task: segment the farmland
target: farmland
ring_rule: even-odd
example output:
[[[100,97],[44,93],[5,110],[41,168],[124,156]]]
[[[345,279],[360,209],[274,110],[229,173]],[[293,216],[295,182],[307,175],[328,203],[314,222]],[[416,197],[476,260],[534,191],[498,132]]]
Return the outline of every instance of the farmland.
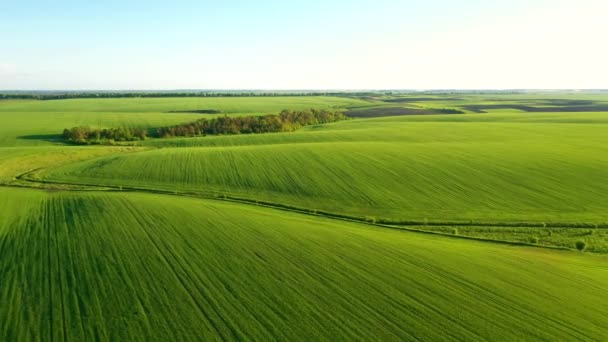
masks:
[[[0,336],[2,340],[58,339],[71,340],[209,340],[216,339],[293,340],[412,339],[509,340],[602,340],[606,338],[608,269],[608,96],[600,94],[490,94],[482,95],[415,95],[251,97],[0,100]],[[61,140],[62,129],[72,127],[155,129],[221,115],[253,116],[313,108],[345,111],[351,120],[302,127],[294,132],[148,139],[100,146],[73,146]],[[576,251],[576,242],[584,242],[584,252]]]
[[[515,123],[500,115],[498,122],[412,122],[401,117],[388,120],[355,120],[302,130],[296,133],[257,136],[243,135],[178,140],[191,146],[154,149],[132,155],[115,155],[73,163],[40,173],[43,180],[157,188],[161,189],[218,193],[315,209],[398,220],[495,221],[580,222],[599,224],[608,222],[605,210],[607,184],[596,181],[606,175],[608,136],[603,125],[586,125],[563,123]],[[151,140],[146,143],[163,145],[174,140]],[[583,139],[587,145],[584,149],[576,145]],[[547,170],[560,170],[553,177]]]
[[[242,338],[246,339],[291,338],[411,338],[415,336],[441,338],[443,329],[466,339],[535,337],[545,339],[600,339],[605,332],[606,307],[598,304],[606,300],[600,291],[608,285],[605,273],[606,257],[510,247],[438,237],[412,235],[394,231],[246,206],[144,194],[48,193],[19,190],[2,190],[2,198],[28,202],[28,208],[16,208],[7,201],[2,202],[3,221],[1,250],[3,288],[0,314],[6,339],[27,339],[44,336],[73,339],[143,339]]]

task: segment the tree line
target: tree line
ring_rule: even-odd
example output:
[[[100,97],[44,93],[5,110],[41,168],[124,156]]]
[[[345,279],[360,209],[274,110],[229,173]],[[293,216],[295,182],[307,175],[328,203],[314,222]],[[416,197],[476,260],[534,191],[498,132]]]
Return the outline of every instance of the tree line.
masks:
[[[190,123],[156,129],[155,136],[163,138],[172,137],[186,137],[206,135],[239,134],[282,132],[293,131],[303,126],[328,123],[345,119],[346,117],[341,111],[319,110],[312,109],[300,111],[286,110],[281,111],[278,115],[270,114],[262,116],[226,116],[216,117],[209,119],[203,118]]]
[[[130,128],[124,127],[120,128],[98,129],[94,129],[87,126],[81,126],[77,127],[74,127],[70,129],[64,129],[62,136],[68,142],[78,144],[104,144],[108,143],[130,141],[145,140],[148,136],[148,130],[141,128]]]
[[[166,138],[177,137],[190,137],[210,135],[246,134],[281,132],[289,132],[294,131],[303,126],[321,124],[339,121],[348,118],[340,111],[311,109],[298,111],[290,110],[284,110],[278,114],[271,114],[260,116],[223,116],[199,119],[193,122],[147,130],[140,128],[125,128],[93,129],[86,126],[75,127],[63,130],[63,138],[69,142],[79,144],[101,144],[125,141],[133,141],[144,140],[148,137]]]
[[[266,97],[289,96],[332,96],[351,97],[377,95],[380,93],[374,92],[327,92],[305,91],[282,92],[262,91],[237,91],[231,92],[198,91],[194,92],[76,92],[54,93],[0,93],[0,100],[19,99],[46,100],[76,99],[105,98],[152,98],[175,97]]]

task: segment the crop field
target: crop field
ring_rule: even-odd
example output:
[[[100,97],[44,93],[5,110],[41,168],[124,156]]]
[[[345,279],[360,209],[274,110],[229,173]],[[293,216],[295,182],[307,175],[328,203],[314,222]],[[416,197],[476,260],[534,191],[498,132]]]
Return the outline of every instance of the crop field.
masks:
[[[488,94],[422,95],[127,98],[0,101],[0,340],[468,340],[604,341],[608,336],[608,108],[606,94]],[[192,122],[205,117],[277,114],[283,109],[304,110],[313,108],[345,111],[349,120],[309,125],[292,132],[145,139],[84,146],[68,144],[61,136],[63,129],[74,127],[153,129]]]
[[[518,248],[402,232],[236,204],[155,195],[119,193],[44,193],[18,189],[2,189],[0,270],[3,281],[0,314],[5,340],[51,337],[55,339],[238,339],[309,339],[316,338],[409,339],[418,336],[441,340],[445,330],[466,340],[491,339],[600,339],[605,336],[606,298],[602,292],[608,285],[605,256],[588,256],[530,248]],[[15,207],[15,200],[28,205]]]
[[[244,113],[260,113],[277,112],[285,108],[296,109],[323,108],[343,108],[369,104],[369,101],[342,97],[304,96],[284,97],[215,97],[203,98],[199,97],[191,98],[127,98],[93,99],[73,99],[46,101],[26,100],[8,101],[1,106],[0,111],[5,112],[69,112],[73,113],[92,112],[103,113],[107,112],[124,113],[167,113],[179,111],[214,110],[229,114]]]
[[[258,141],[256,136],[243,135],[192,139],[191,144],[201,142],[201,147],[155,149],[136,154],[114,155],[85,161],[51,169],[41,174],[42,179],[62,182],[158,188],[166,190],[196,191],[231,194],[240,197],[352,215],[374,216],[396,220],[480,221],[489,222],[558,222],[603,224],[608,223],[608,183],[596,181],[608,176],[608,136],[605,125],[557,123],[470,122],[465,124],[447,122],[412,122],[399,118],[391,121],[355,120],[327,125],[321,129],[303,130],[297,133],[268,135]],[[585,141],[585,149],[577,144]]]

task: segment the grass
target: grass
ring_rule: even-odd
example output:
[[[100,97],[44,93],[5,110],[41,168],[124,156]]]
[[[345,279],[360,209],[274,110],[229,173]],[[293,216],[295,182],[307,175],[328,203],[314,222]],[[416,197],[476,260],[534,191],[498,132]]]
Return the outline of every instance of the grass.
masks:
[[[608,113],[517,113],[501,107],[486,114],[405,116],[354,120],[305,128],[293,133],[148,140],[137,146],[67,146],[55,140],[64,127],[155,127],[192,121],[203,114],[163,113],[184,110],[219,110],[234,115],[274,112],[285,108],[364,108],[378,107],[455,108],[477,104],[547,105],[548,99],[606,101],[605,96],[584,96],[548,95],[433,96],[433,100],[393,102],[327,97],[127,99],[39,101],[0,101],[0,185],[42,187],[38,190],[0,186],[0,340],[417,340],[603,340],[607,334],[608,303],[603,290],[608,287],[607,231],[608,183]],[[342,215],[362,218],[360,223],[337,219]],[[535,246],[494,243],[485,240],[521,242]],[[32,182],[27,179],[66,183],[61,186]],[[391,229],[377,223],[408,223]],[[555,224],[586,225],[582,228],[555,227]],[[210,199],[185,197],[192,192]],[[236,198],[247,199],[249,204],[230,201]],[[538,247],[568,247],[571,251]],[[419,234],[402,228],[429,231]]]
[[[75,148],[68,146],[35,146],[25,147],[0,147],[0,184],[11,184],[15,182],[17,177],[23,174],[42,167],[48,168],[72,162],[103,156],[137,151],[142,149],[135,147],[89,147]]]
[[[53,100],[49,101],[21,100],[0,101],[0,146],[48,145],[56,143],[64,128],[85,125],[100,128],[116,127],[149,128],[173,125],[193,121],[202,117],[209,117],[209,114],[184,113],[166,113],[172,111],[212,109],[219,110],[224,114],[238,115],[265,114],[275,114],[284,109],[334,108],[338,109],[367,102],[362,100],[334,97],[237,97],[233,98],[142,98]]]
[[[173,114],[151,113],[117,113],[75,112],[47,113],[43,112],[5,113],[0,111],[0,147],[41,146],[62,145],[61,134],[63,129],[81,125],[95,127],[139,127],[148,128],[166,125],[171,125],[194,120],[201,114]],[[0,108],[4,105],[0,101]]]
[[[464,226],[456,228],[448,226],[411,226],[411,228],[434,232],[438,232],[446,234],[454,234],[454,229],[460,236],[479,238],[502,241],[508,241],[526,243],[533,243],[545,246],[575,249],[577,240],[585,243],[587,251],[595,253],[608,253],[608,229],[601,228],[593,229],[553,228],[521,227]]]
[[[266,201],[362,217],[369,216],[396,221],[404,220],[446,222],[514,222],[607,224],[608,218],[605,208],[608,204],[608,183],[600,181],[608,176],[608,137],[605,124],[573,124],[569,122],[517,122],[518,116],[511,115],[512,121],[503,116],[492,122],[445,122],[441,120],[420,122],[401,118],[376,120],[354,120],[288,134],[212,137],[159,141],[158,144],[190,144],[189,148],[164,148],[126,155],[118,155],[89,160],[52,169],[40,175],[43,179],[76,183],[131,186],[158,189],[230,194],[237,197]]]
[[[4,285],[0,291],[0,330],[4,341],[42,338],[143,340],[158,339],[352,339],[441,339],[447,337],[470,340],[544,339],[549,340],[602,339],[608,332],[604,323],[608,305],[600,289],[608,287],[607,257],[498,245],[402,232],[248,206],[165,196],[125,193],[48,193],[32,190],[0,189],[0,276]]]
[[[76,99],[41,101],[32,100],[4,101],[0,102],[0,112],[57,112],[140,113],[162,113],[172,111],[201,110],[218,110],[224,113],[254,113],[275,114],[284,109],[292,109],[297,110],[315,108],[343,108],[358,105],[367,104],[367,101],[341,97],[311,96],[299,96],[295,97],[283,96],[276,97],[203,97],[181,98],[125,98],[103,99]],[[180,115],[175,112],[171,115]]]

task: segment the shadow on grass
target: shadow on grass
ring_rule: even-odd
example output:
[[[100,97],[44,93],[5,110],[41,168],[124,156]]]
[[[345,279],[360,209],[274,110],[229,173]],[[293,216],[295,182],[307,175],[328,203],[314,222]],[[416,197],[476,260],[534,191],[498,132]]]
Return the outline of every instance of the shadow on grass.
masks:
[[[17,139],[23,140],[38,141],[42,141],[54,143],[63,145],[67,145],[67,144],[64,139],[62,139],[61,135],[57,134],[36,134],[34,135],[28,135],[18,136]]]

